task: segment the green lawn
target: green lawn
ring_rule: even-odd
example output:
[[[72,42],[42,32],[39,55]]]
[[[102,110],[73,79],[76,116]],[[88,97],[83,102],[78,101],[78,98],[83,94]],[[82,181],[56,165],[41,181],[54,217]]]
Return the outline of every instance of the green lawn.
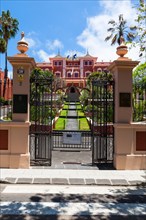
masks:
[[[62,118],[58,118],[58,119],[55,125],[55,129],[53,130],[64,130],[65,128],[66,119]]]
[[[78,119],[79,125],[79,130],[90,130],[87,119],[86,118],[86,117],[82,118],[80,118]],[[58,119],[55,125],[55,130],[64,130],[65,128],[66,120],[68,119],[64,118],[58,118]],[[69,106],[66,102],[63,107],[63,109],[60,114],[60,116],[64,116],[66,117],[68,113],[68,110],[66,110],[70,107]],[[85,116],[84,112],[83,111],[81,106],[80,103],[76,103],[76,105],[78,116]]]
[[[90,130],[87,119],[86,118],[83,118],[79,119],[79,130]]]
[[[69,105],[68,104],[64,104],[63,109],[68,109],[69,107]]]
[[[82,107],[79,103],[79,105],[76,105],[76,109],[80,109],[81,111]]]
[[[82,110],[78,110],[77,112],[78,116],[85,116],[84,112]]]
[[[62,110],[60,114],[60,116],[67,116],[68,112],[68,110]]]

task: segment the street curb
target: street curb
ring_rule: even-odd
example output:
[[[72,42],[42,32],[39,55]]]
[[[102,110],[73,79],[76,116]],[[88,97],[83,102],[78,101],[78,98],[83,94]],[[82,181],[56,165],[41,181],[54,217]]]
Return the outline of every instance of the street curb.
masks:
[[[74,178],[10,178],[6,177],[8,178],[0,179],[0,184],[32,184],[41,185],[45,184],[52,185],[72,185],[92,186],[141,186],[146,187],[146,181],[133,180],[119,179],[92,179]]]

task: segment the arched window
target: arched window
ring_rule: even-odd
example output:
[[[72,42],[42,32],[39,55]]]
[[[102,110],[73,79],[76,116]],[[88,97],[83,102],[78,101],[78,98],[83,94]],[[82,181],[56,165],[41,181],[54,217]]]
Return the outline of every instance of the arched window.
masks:
[[[60,72],[55,72],[56,77],[60,78],[61,74]]]
[[[67,75],[67,77],[71,77],[71,72],[68,72]]]
[[[87,78],[89,76],[91,72],[86,72],[85,75]]]
[[[77,72],[75,72],[74,75],[77,79],[79,77],[79,73]]]
[[[102,69],[100,68],[97,69],[98,72],[102,72]]]

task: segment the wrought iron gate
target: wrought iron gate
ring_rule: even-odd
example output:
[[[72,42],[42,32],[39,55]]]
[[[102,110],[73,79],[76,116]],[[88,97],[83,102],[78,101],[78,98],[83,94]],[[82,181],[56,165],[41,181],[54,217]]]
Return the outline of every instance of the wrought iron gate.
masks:
[[[50,77],[37,75],[30,78],[30,119],[31,123],[30,128],[30,149],[31,165],[51,165],[51,141],[52,119],[52,78]]]
[[[52,149],[55,150],[65,150],[72,151],[76,150],[81,151],[92,150],[92,136],[91,131],[69,130],[54,130],[52,133]]]
[[[114,137],[114,130],[113,126],[114,118],[114,81],[102,80],[93,80],[92,83],[92,126],[93,142],[92,159],[93,163],[95,163],[113,161]]]

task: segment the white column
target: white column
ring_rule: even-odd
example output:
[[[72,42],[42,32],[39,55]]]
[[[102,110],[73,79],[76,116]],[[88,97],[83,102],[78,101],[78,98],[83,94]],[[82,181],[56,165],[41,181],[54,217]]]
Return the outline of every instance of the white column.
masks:
[[[63,78],[67,77],[65,76],[66,74],[66,61],[67,60],[63,59]]]
[[[80,63],[80,77],[83,78],[83,60],[81,58]]]

